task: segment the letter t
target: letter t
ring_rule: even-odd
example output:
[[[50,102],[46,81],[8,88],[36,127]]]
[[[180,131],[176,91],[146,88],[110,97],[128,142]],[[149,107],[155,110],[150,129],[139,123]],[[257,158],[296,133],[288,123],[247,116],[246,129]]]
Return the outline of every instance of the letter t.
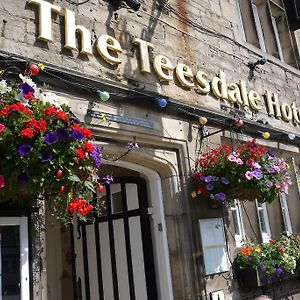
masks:
[[[52,32],[51,19],[51,13],[52,11],[58,13],[60,13],[61,8],[58,6],[52,4],[43,0],[27,0],[28,4],[29,3],[37,4],[39,7],[39,34],[38,39],[40,39],[49,42],[53,42]]]

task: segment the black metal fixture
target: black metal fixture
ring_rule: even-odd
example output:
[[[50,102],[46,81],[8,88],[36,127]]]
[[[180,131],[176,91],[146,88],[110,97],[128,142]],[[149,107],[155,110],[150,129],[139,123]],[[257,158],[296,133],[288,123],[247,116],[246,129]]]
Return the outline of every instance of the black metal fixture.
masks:
[[[115,9],[118,9],[125,6],[122,5],[126,4],[126,6],[134,10],[134,11],[138,11],[141,5],[140,1],[138,0],[109,0],[109,1]]]
[[[247,65],[249,68],[250,69],[249,80],[252,80],[254,76],[254,72],[257,66],[259,65],[263,65],[267,62],[267,58],[263,57],[262,58],[258,60],[255,62],[249,62]]]

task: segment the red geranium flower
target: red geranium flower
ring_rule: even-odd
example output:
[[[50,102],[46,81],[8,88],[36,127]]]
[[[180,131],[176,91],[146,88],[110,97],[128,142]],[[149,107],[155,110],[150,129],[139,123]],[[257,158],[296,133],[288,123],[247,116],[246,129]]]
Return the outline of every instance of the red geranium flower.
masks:
[[[33,129],[29,128],[27,128],[23,130],[20,132],[20,135],[28,138],[33,138],[35,134]]]
[[[85,158],[85,152],[83,148],[78,148],[76,151],[76,156],[80,158],[78,159],[84,160]]]

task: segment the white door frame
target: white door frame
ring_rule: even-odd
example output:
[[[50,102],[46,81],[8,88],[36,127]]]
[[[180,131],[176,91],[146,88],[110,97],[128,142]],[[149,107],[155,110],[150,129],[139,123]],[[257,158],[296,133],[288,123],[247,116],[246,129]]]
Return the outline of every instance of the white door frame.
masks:
[[[30,300],[30,295],[29,272],[29,258],[28,235],[28,217],[0,217],[0,226],[19,226],[20,240],[20,271],[21,289],[20,287],[21,295],[21,300]],[[0,294],[0,299],[2,298]]]
[[[136,171],[144,175],[149,188],[148,193],[149,206],[153,208],[152,220],[151,224],[152,226],[151,230],[153,235],[153,249],[157,282],[158,300],[174,300],[173,294],[171,273],[169,251],[167,239],[167,235],[164,212],[161,179],[157,172],[137,164],[124,161],[111,162],[103,160],[103,164],[112,165],[129,169]]]

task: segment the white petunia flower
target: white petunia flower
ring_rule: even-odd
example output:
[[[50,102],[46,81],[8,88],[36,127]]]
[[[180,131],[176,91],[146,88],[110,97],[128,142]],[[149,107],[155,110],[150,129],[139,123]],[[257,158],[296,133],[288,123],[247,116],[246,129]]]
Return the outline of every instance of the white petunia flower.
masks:
[[[60,106],[64,104],[64,105],[68,105],[69,101],[61,99],[61,98],[54,93],[52,92],[41,92],[39,96],[41,102],[53,104],[60,107]]]
[[[11,91],[12,89],[12,88],[8,86],[6,80],[1,80],[0,83],[0,94],[4,94]]]

